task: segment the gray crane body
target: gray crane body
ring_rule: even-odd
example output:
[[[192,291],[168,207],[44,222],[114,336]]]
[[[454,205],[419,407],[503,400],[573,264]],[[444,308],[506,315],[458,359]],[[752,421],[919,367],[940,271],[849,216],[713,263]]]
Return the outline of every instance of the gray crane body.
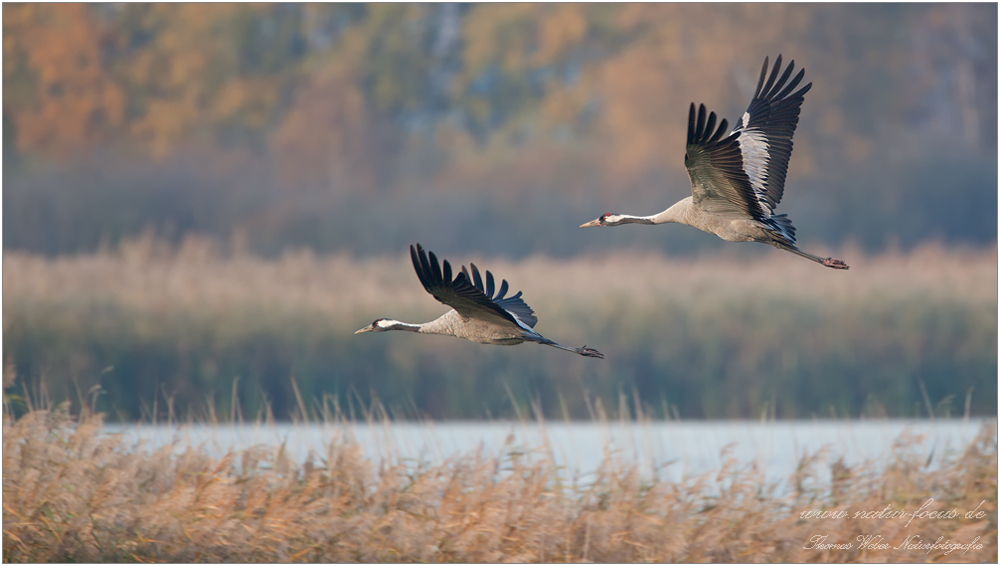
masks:
[[[433,321],[420,324],[411,324],[389,319],[381,319],[387,325],[386,330],[401,330],[427,334],[435,334],[463,338],[477,343],[491,345],[517,345],[529,340],[522,328],[516,328],[511,324],[505,325],[485,322],[472,318],[462,317],[456,310],[452,309]],[[356,334],[371,331],[370,327],[366,327],[357,331]]]

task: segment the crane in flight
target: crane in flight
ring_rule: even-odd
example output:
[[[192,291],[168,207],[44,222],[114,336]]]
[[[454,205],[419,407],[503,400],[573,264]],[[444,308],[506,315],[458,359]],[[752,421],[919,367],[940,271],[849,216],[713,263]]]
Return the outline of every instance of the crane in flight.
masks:
[[[604,358],[603,354],[590,347],[574,348],[561,345],[542,336],[532,329],[538,320],[533,311],[521,298],[521,292],[505,298],[508,288],[507,280],[503,280],[499,289],[494,296],[495,284],[493,275],[486,270],[486,287],[475,264],[470,264],[472,276],[463,265],[460,271],[452,280],[452,269],[447,259],[443,263],[443,271],[434,252],[425,252],[421,245],[410,246],[411,259],[418,277],[426,291],[440,302],[453,308],[439,318],[422,324],[410,324],[387,318],[380,318],[354,333],[379,332],[396,330],[461,337],[481,344],[514,345],[526,342],[533,342],[573,352],[587,357]]]
[[[748,108],[731,133],[726,134],[727,122],[724,118],[716,128],[715,112],[707,114],[703,103],[696,112],[693,102],[689,111],[685,163],[691,182],[692,194],[660,213],[652,216],[636,216],[608,213],[580,227],[615,226],[631,223],[647,224],[682,223],[716,235],[725,241],[765,243],[835,269],[850,269],[846,262],[833,258],[823,258],[801,250],[795,244],[795,229],[786,214],[773,214],[781,199],[792,146],[792,140],[805,94],[810,90],[812,82],[793,92],[805,76],[803,69],[788,83],[795,65],[792,60],[778,79],[782,60],[779,54],[768,78],[768,57],[764,61],[756,90]]]

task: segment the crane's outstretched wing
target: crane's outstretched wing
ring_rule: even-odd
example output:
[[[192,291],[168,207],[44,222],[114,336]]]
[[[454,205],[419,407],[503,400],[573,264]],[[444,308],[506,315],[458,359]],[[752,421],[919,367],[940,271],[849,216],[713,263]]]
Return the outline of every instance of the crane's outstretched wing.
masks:
[[[708,114],[703,103],[696,114],[693,102],[689,112],[685,165],[691,180],[693,204],[706,211],[720,216],[749,217],[758,220],[764,220],[766,216],[752,187],[750,178],[744,170],[744,164],[738,132],[726,135],[727,122],[724,118],[716,129],[716,116],[714,112]]]
[[[522,322],[533,328],[537,321],[534,311],[521,298],[522,292],[518,291],[514,296],[504,298],[508,288],[507,280],[502,280],[500,288],[491,300],[509,313],[513,314]],[[493,295],[494,281],[491,273],[486,270],[486,286],[484,290],[481,276],[475,264],[470,263],[472,274],[471,279],[474,285],[479,291],[484,292],[486,297]],[[469,273],[463,265],[460,274],[469,279]]]
[[[503,298],[509,288],[506,279],[502,281],[499,291],[493,296],[495,284],[492,274],[486,271],[486,288],[475,264],[471,264],[472,274],[471,278],[465,267],[452,280],[452,269],[447,259],[443,263],[443,271],[434,252],[426,252],[418,243],[415,247],[410,245],[411,259],[419,279],[427,292],[431,294],[440,302],[452,307],[463,316],[477,318],[485,320],[498,319],[531,329],[538,320],[533,311],[521,298],[521,291],[514,296]]]
[[[792,92],[804,78],[804,70],[800,70],[790,82],[787,82],[794,69],[794,61],[790,61],[783,74],[778,78],[782,61],[780,53],[766,82],[768,58],[764,61],[755,93],[748,108],[735,127],[733,133],[737,133],[745,169],[755,195],[769,217],[783,196],[783,188],[793,144],[792,139],[798,120],[805,94],[810,90],[812,83],[807,84],[796,92]]]

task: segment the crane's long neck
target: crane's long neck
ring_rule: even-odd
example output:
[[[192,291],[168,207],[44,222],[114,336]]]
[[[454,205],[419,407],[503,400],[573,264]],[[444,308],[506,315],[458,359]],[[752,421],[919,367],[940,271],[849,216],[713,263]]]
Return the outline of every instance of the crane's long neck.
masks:
[[[446,315],[430,322],[419,324],[412,324],[393,319],[385,318],[378,319],[370,326],[356,332],[356,333],[369,332],[381,332],[385,331],[396,330],[420,333],[437,334],[454,334],[454,320],[457,316],[456,312],[453,316]]]
[[[651,224],[678,223],[687,224],[687,215],[692,205],[692,197],[686,197],[662,212],[649,218],[652,220]]]
[[[436,319],[422,324],[411,324],[401,323],[405,328],[400,329],[427,334],[436,334],[456,336],[460,335],[463,324],[462,318],[453,308]]]
[[[686,215],[691,206],[691,197],[688,197],[676,203],[669,208],[658,214],[649,216],[615,215],[607,219],[617,225],[626,223],[645,224],[650,225],[670,223],[686,223]]]

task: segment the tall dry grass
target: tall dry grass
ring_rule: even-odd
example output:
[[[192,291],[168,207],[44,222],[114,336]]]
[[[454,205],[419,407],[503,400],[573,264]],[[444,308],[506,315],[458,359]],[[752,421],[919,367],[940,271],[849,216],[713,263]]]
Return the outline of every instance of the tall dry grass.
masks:
[[[997,251],[928,245],[906,253],[890,252],[870,257],[850,248],[836,252],[853,266],[849,272],[835,272],[783,252],[733,245],[723,255],[680,259],[651,254],[612,253],[566,260],[535,256],[517,261],[450,253],[446,246],[423,242],[455,265],[472,261],[509,281],[539,314],[538,331],[560,343],[598,348],[608,357],[602,363],[531,344],[511,348],[485,347],[460,340],[402,334],[353,336],[353,331],[383,315],[411,322],[431,320],[446,310],[421,289],[404,248],[398,256],[370,258],[290,252],[274,260],[225,251],[213,241],[189,237],[176,249],[148,236],[96,254],[52,258],[4,252],[4,353],[27,390],[39,393],[43,383],[53,399],[80,402],[97,385],[99,409],[130,419],[140,418],[137,407],[173,399],[178,410],[211,400],[222,414],[239,405],[256,413],[269,403],[282,420],[298,405],[288,377],[293,376],[306,397],[337,396],[345,405],[350,397],[376,395],[398,412],[442,418],[509,416],[509,390],[522,404],[540,398],[546,413],[588,418],[587,392],[614,406],[623,387],[650,404],[642,409],[666,417],[671,406],[684,418],[756,418],[763,411],[785,418],[840,416],[899,417],[963,415],[968,397],[972,414],[996,415],[997,329]]]
[[[302,464],[291,461],[280,447],[259,447],[214,458],[198,450],[167,445],[151,454],[102,432],[100,416],[71,417],[63,408],[5,419],[3,434],[3,559],[8,562],[95,561],[240,562],[790,562],[996,562],[997,556],[997,428],[991,422],[962,453],[931,466],[913,448],[921,439],[901,436],[880,472],[871,466],[832,464],[833,484],[819,488],[815,478],[821,462],[820,454],[806,455],[790,482],[797,488],[783,496],[764,483],[760,472],[729,459],[721,470],[676,483],[644,479],[636,468],[605,463],[589,483],[566,479],[546,456],[526,457],[511,449],[500,455],[473,453],[457,456],[440,465],[392,465],[365,460],[360,446],[347,441],[334,442]],[[807,512],[916,512],[932,497],[924,511],[960,511],[955,518],[910,517],[857,519],[803,518]],[[861,548],[860,537],[877,535],[886,547]],[[818,549],[815,537],[826,535],[822,545],[850,543],[851,547]],[[937,541],[965,548],[926,548]],[[901,546],[908,539],[916,548]]]

